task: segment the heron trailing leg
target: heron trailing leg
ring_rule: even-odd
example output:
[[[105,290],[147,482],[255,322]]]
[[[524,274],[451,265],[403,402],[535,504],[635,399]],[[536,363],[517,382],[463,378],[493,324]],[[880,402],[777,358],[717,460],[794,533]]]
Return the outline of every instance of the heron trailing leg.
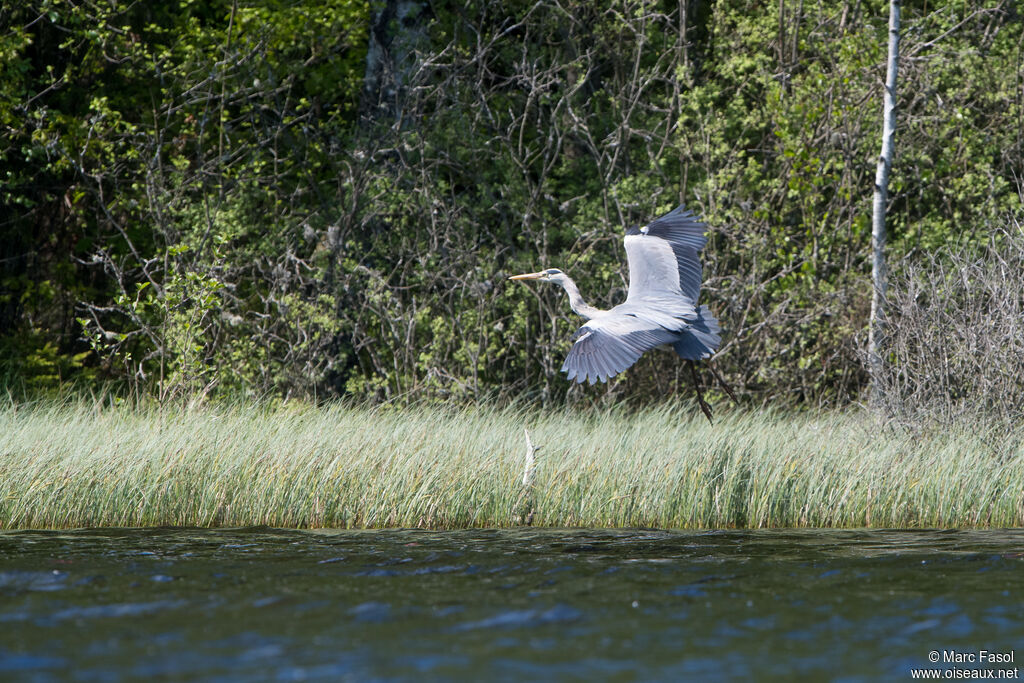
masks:
[[[686,360],[687,363],[690,369],[691,375],[699,405],[702,411],[711,424],[713,425],[711,408],[704,399],[701,389],[698,375],[695,364],[692,360]]]
[[[709,362],[708,367],[712,374],[726,392],[734,404],[739,404],[730,386],[725,381],[723,377],[717,371],[713,364]]]

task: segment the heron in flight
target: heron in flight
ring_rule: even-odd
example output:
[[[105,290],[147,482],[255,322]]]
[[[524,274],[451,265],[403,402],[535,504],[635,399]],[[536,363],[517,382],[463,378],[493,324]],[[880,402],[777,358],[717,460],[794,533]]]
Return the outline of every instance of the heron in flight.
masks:
[[[509,280],[537,280],[559,284],[567,292],[572,310],[587,321],[573,335],[574,342],[561,369],[568,379],[592,384],[602,382],[632,366],[646,350],[669,346],[688,363],[701,409],[710,422],[712,413],[701,392],[694,361],[710,358],[716,351],[721,341],[719,323],[708,308],[697,303],[702,279],[702,269],[699,255],[707,240],[705,236],[706,225],[694,213],[681,206],[643,227],[627,229],[624,240],[629,269],[628,293],[625,302],[605,311],[585,304],[574,281],[558,268],[512,276]],[[712,369],[713,374],[732,395],[719,374]]]

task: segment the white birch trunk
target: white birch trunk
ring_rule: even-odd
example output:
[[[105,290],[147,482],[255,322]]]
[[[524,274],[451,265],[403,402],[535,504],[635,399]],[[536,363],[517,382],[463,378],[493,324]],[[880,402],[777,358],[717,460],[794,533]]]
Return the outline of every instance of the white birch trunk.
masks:
[[[890,10],[887,73],[884,95],[884,109],[881,151],[877,166],[873,202],[872,229],[872,272],[873,292],[869,328],[869,367],[871,375],[871,398],[873,406],[878,407],[882,400],[881,376],[883,365],[882,359],[885,331],[885,299],[887,287],[887,270],[885,256],[886,231],[885,216],[888,196],[887,188],[893,153],[895,126],[895,97],[897,81],[901,0],[890,0]]]

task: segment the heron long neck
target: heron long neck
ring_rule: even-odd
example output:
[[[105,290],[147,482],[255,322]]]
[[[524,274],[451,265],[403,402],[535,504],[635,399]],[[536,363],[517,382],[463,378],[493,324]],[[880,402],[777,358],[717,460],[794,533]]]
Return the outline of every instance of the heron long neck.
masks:
[[[588,320],[594,318],[596,314],[600,313],[600,310],[585,303],[580,293],[578,288],[572,279],[565,275],[564,281],[560,282],[568,295],[571,309],[580,316]]]

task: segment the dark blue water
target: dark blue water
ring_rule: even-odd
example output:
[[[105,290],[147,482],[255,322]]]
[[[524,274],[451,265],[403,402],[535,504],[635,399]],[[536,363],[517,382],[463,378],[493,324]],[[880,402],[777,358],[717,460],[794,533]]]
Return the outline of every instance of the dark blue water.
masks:
[[[677,681],[682,680],[911,680],[911,670],[921,667],[1013,669],[1016,663],[929,664],[930,651],[948,657],[985,651],[1024,657],[1024,531],[757,531],[675,532],[640,530],[525,530],[310,532],[259,528],[228,530],[162,529],[0,533],[0,679],[21,681],[210,680],[328,681],[483,680]]]

